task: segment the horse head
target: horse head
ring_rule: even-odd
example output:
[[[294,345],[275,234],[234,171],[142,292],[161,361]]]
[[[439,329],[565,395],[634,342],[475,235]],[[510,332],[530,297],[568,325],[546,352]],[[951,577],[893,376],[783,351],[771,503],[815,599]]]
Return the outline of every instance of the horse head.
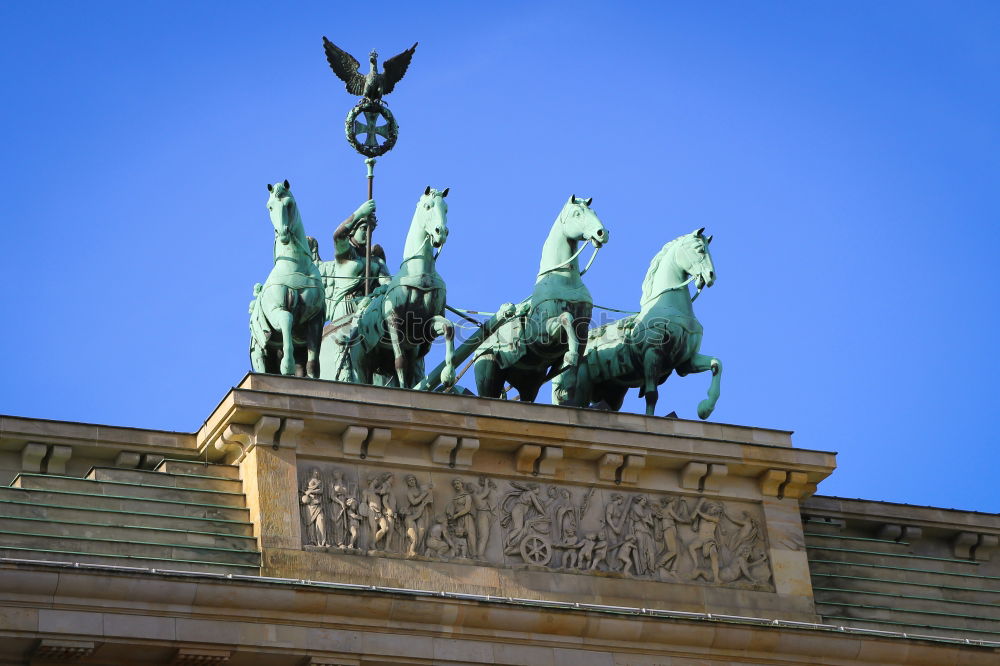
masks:
[[[414,223],[419,225],[432,247],[441,250],[448,237],[447,218],[448,203],[444,200],[448,193],[450,188],[445,188],[442,192],[428,186],[419,199],[414,216]]]
[[[595,213],[589,208],[593,198],[582,199],[571,195],[559,215],[558,220],[567,239],[571,240],[591,242],[595,248],[599,248],[609,240],[609,233]]]
[[[713,261],[709,249],[709,245],[712,240],[712,236],[703,236],[704,226],[682,237],[676,260],[677,265],[687,274],[695,279],[696,288],[700,289],[706,286],[711,287],[714,283],[716,278]]]
[[[270,194],[267,202],[267,206],[274,230],[276,239],[283,245],[288,245],[293,239],[294,223],[298,215],[297,206],[294,198],[291,194],[288,179],[282,182],[266,185]]]

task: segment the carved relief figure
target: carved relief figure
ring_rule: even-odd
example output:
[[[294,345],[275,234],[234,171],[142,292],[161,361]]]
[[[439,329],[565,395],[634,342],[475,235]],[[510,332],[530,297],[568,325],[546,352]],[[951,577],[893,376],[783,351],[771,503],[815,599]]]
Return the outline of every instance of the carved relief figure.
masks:
[[[562,564],[563,568],[577,568],[579,564],[579,560],[582,548],[586,545],[586,540],[577,538],[576,528],[575,525],[568,525],[565,530],[562,541],[558,544],[558,548],[564,552]]]
[[[326,519],[324,511],[324,485],[321,479],[319,469],[313,468],[306,486],[302,491],[300,500],[305,512],[304,520],[306,529],[306,537],[308,545],[321,546],[328,546]]]
[[[425,555],[432,557],[447,558],[455,551],[455,545],[448,532],[446,521],[446,517],[438,515],[435,519],[428,531],[425,543]]]
[[[472,496],[461,479],[456,478],[451,482],[455,493],[446,508],[446,514],[448,518],[450,530],[453,535],[458,557],[469,557],[471,553],[477,553],[475,510]]]
[[[695,539],[688,544],[688,551],[695,566],[695,570],[691,575],[692,580],[701,577],[708,579],[707,572],[698,565],[707,557],[710,563],[712,576],[711,582],[720,583],[719,571],[718,534],[719,524],[724,513],[722,505],[718,502],[700,498],[693,512],[696,534]],[[700,549],[701,557],[697,554]]]
[[[393,540],[397,519],[397,506],[395,497],[392,492],[393,473],[386,473],[382,478],[377,490],[381,502],[382,518],[379,527],[379,531],[375,537],[376,544],[382,541],[384,550],[389,551],[393,550]]]
[[[634,497],[628,512],[628,527],[629,535],[635,538],[636,549],[634,560],[637,575],[645,575],[652,572],[656,556],[656,548],[653,537],[653,517],[648,507],[648,501],[645,495],[639,495]]]
[[[618,562],[621,568],[621,573],[628,575],[631,568],[635,574],[634,568],[635,564],[635,554],[637,549],[636,542],[636,537],[630,534],[624,540],[620,545],[618,549]]]
[[[678,497],[663,497],[660,501],[660,507],[657,513],[657,518],[659,522],[659,530],[666,548],[657,560],[654,566],[654,570],[666,569],[671,572],[676,569],[679,550],[677,522],[690,524],[691,520],[686,503]]]
[[[510,485],[516,488],[507,494],[501,504],[506,513],[501,522],[502,526],[508,527],[505,549],[506,554],[516,554],[522,537],[524,536],[528,520],[545,515],[546,511],[538,495],[539,485],[535,484],[523,485],[512,481]]]
[[[345,513],[348,491],[343,479],[343,474],[340,470],[333,472],[333,479],[329,501],[331,505],[331,532],[329,543],[343,549],[345,541],[347,521]]]
[[[432,494],[433,484],[430,483],[424,486],[420,486],[415,476],[411,474],[406,476],[406,497],[408,504],[404,519],[405,530],[407,541],[407,556],[414,557],[422,549],[429,521],[430,506],[433,500]]]
[[[591,568],[594,557],[595,547],[597,544],[597,533],[591,532],[584,535],[577,557],[576,564],[578,568],[585,570]]]
[[[384,529],[385,521],[382,511],[382,503],[379,493],[381,480],[379,476],[372,474],[368,480],[368,484],[362,493],[362,500],[360,510],[360,514],[368,520],[368,550],[378,550],[378,538],[380,529]]]
[[[605,508],[605,518],[604,523],[609,531],[607,536],[614,541],[619,541],[621,537],[625,517],[623,509],[624,497],[620,494],[616,493],[611,496],[610,501]]]
[[[345,547],[349,549],[356,549],[359,530],[362,518],[359,512],[359,508],[357,500],[353,497],[348,497],[345,501],[346,539]]]
[[[476,550],[475,555],[477,559],[484,560],[496,509],[496,484],[485,476],[481,475],[478,481],[478,487],[469,487],[475,511],[476,537]]]

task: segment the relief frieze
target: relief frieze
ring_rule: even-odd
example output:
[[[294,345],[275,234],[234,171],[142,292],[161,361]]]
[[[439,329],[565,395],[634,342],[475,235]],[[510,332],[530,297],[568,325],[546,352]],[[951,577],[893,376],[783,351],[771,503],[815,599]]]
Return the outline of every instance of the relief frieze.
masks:
[[[402,473],[360,466],[305,463],[299,470],[303,548],[312,551],[470,563],[490,566],[534,568],[564,572],[688,583],[702,583],[773,591],[760,507],[750,503],[655,492],[649,493],[441,473]]]

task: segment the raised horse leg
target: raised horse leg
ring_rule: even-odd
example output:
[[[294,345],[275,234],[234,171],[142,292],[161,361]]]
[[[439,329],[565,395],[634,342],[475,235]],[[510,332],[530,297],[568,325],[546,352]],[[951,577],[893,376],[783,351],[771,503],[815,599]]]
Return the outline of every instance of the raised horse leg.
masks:
[[[455,383],[456,379],[455,371],[453,362],[454,350],[454,325],[445,317],[438,315],[433,317],[431,321],[435,337],[443,335],[445,338],[445,366],[441,374],[441,382],[445,389],[449,388]]]
[[[713,411],[720,396],[720,390],[722,366],[721,362],[718,358],[696,353],[684,366],[677,368],[677,373],[682,376],[692,373],[698,373],[710,370],[713,375],[708,392],[708,397],[700,402],[698,406],[698,417],[704,420],[708,418]]]
[[[573,325],[573,319],[569,312],[562,312],[556,317],[549,318],[546,322],[545,329],[548,336],[553,337],[561,330],[565,332],[567,343],[567,350],[562,361],[564,365],[576,365],[579,360],[579,355],[580,347],[579,340]]]
[[[557,316],[546,320],[546,332],[550,337],[558,334],[560,330],[564,332],[567,342],[567,349],[562,360],[562,371],[552,380],[552,403],[560,405],[576,405],[578,401],[576,397],[577,372],[581,353],[580,337],[578,336],[572,315],[564,311]]]

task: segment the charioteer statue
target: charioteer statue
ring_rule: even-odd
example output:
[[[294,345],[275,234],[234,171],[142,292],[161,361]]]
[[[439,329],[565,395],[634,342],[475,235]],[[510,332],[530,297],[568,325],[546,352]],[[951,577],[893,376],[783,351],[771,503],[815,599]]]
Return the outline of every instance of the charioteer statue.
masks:
[[[386,264],[384,251],[377,245],[372,247],[370,262],[366,262],[366,248],[369,234],[375,227],[374,213],[376,208],[375,200],[368,200],[338,226],[333,235],[335,256],[333,260],[316,262],[323,280],[326,303],[326,322],[320,354],[320,378],[353,382],[350,362],[346,360],[353,316],[362,300],[376,285],[389,283],[391,276]]]

